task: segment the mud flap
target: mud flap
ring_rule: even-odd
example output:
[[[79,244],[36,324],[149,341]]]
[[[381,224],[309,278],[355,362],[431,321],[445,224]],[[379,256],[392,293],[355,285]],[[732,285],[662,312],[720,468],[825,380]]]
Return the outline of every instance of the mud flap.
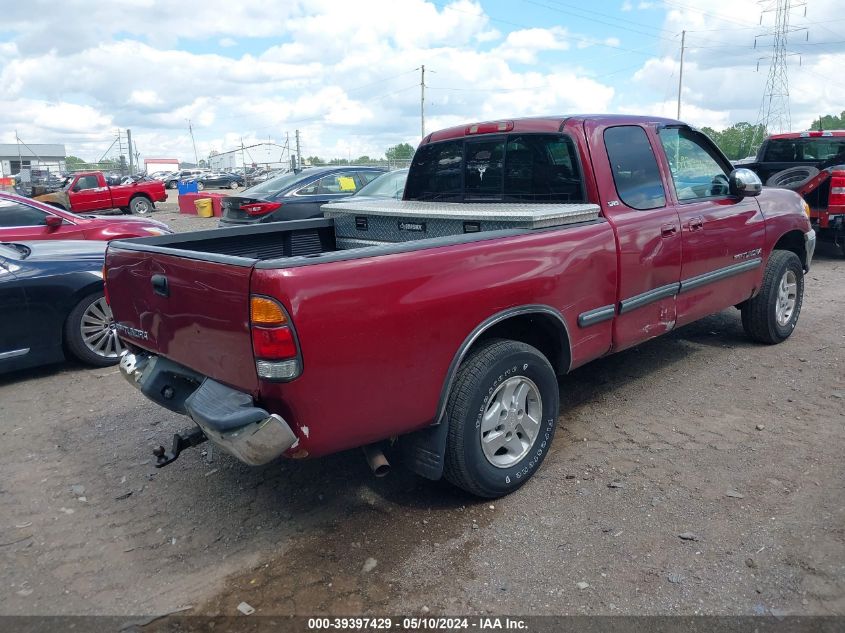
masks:
[[[402,456],[403,464],[413,472],[430,480],[438,480],[442,478],[444,467],[444,457],[448,434],[448,423],[444,421],[440,423],[403,436],[400,440],[399,444]]]

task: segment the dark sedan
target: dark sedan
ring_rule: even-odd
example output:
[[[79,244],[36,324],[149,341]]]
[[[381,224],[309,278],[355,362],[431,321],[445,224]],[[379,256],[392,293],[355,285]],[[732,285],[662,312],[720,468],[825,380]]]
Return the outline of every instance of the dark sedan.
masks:
[[[117,336],[110,309],[104,297],[102,270],[107,242],[97,241],[47,240],[38,242],[0,243],[0,328],[0,373],[61,361],[68,354],[88,364],[104,367],[117,363],[124,348]]]
[[[226,188],[235,189],[244,186],[245,181],[242,175],[230,173],[213,173],[199,178],[198,183],[198,189],[211,188]]]
[[[298,172],[285,174],[245,190],[238,195],[223,198],[220,226],[246,225],[259,223],[322,217],[321,206],[326,203],[348,197],[385,172],[385,168],[371,167],[335,166],[309,168]]]

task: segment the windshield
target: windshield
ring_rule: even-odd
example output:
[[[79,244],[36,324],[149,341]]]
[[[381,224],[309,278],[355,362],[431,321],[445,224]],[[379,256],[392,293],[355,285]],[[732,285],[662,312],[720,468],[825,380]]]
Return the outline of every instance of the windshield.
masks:
[[[401,198],[403,194],[408,173],[408,169],[402,169],[393,171],[379,176],[357,192],[354,196],[369,196],[389,198]]]
[[[299,173],[287,173],[277,177],[268,180],[243,191],[241,195],[247,196],[257,194],[274,194],[289,187],[305,177],[301,172]]]

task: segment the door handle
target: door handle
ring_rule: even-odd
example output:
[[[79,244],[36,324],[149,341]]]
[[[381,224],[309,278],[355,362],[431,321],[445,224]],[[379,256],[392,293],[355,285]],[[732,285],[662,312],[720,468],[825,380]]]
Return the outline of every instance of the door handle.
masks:
[[[690,219],[689,226],[690,230],[693,231],[703,228],[704,220],[702,216],[698,216]]]
[[[661,226],[661,233],[662,237],[669,237],[676,233],[678,229],[675,224],[665,224]]]

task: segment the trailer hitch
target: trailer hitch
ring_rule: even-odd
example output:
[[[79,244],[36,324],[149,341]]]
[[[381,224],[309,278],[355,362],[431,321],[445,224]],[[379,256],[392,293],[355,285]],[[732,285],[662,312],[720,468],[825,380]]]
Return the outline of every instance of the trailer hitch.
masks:
[[[153,453],[156,458],[156,468],[161,468],[171,463],[177,459],[182,451],[188,448],[199,445],[208,439],[201,429],[194,427],[173,435],[171,451],[166,453],[164,446],[159,446],[153,449]]]

